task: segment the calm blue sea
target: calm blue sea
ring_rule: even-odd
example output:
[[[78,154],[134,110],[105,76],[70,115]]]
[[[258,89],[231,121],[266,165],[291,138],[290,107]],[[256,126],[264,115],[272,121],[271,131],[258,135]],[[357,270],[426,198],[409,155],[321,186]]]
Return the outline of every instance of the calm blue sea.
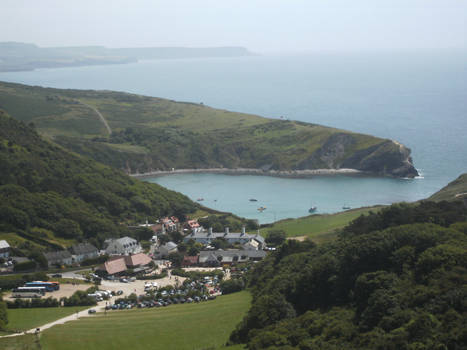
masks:
[[[413,162],[423,178],[413,180],[345,177],[318,177],[310,179],[285,179],[251,176],[235,176],[204,174],[161,177],[148,180],[189,195],[193,199],[204,198],[203,204],[208,206],[265,222],[306,215],[309,207],[315,205],[320,213],[340,211],[344,205],[354,207],[376,204],[386,204],[398,201],[411,201],[427,197],[467,170],[467,53],[456,51],[426,51],[418,52],[340,54],[280,55],[229,58],[147,61],[134,64],[39,70],[30,72],[0,73],[0,80],[61,88],[107,89],[131,92],[183,101],[200,102],[210,106],[276,118],[281,117],[332,126],[400,141],[412,149]],[[256,210],[259,206],[268,207],[262,214]],[[253,196],[259,202],[248,202]]]

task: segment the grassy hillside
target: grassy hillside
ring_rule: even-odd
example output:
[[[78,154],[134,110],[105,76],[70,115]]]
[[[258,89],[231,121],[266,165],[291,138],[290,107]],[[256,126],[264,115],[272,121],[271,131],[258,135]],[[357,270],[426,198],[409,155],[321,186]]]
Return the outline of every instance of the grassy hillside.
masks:
[[[450,183],[439,191],[432,195],[428,200],[439,201],[444,201],[442,200],[450,201],[463,199],[467,199],[467,173],[461,175],[455,180]]]
[[[315,241],[320,241],[332,236],[338,230],[343,228],[353,220],[357,218],[361,215],[365,215],[371,212],[376,212],[382,208],[381,206],[376,206],[374,207],[353,209],[334,214],[316,214],[294,219],[287,219],[279,221],[269,225],[265,225],[260,231],[263,235],[267,235],[267,231],[278,230],[283,230],[286,234],[287,237],[305,236]]]
[[[179,350],[212,349],[220,347],[226,343],[230,333],[245,314],[250,304],[250,295],[246,292],[242,292],[219,297],[213,301],[196,304],[173,305],[169,308],[108,312],[106,316],[101,314],[74,322],[54,327],[44,332],[41,337],[41,345],[46,349],[97,349],[101,350],[122,348],[141,349],[175,349]]]
[[[293,121],[268,119],[257,116],[215,109],[200,104],[176,102],[168,100],[118,92],[52,89],[0,82],[0,106],[13,116],[27,123],[33,122],[41,133],[51,137],[64,146],[74,151],[88,156],[106,164],[134,173],[175,168],[259,168],[267,170],[296,170],[330,168],[352,168],[379,175],[410,176],[417,175],[409,156],[410,150],[392,141],[317,125]],[[101,119],[101,114],[112,130],[110,134]]]
[[[41,138],[32,127],[16,120],[0,111],[0,162],[2,170],[0,174],[0,237],[7,238],[26,251],[42,248],[54,249],[68,245],[77,240],[89,239],[99,246],[106,237],[129,234],[126,224],[147,219],[154,220],[162,215],[171,214],[182,216],[197,209],[197,205],[184,196],[154,184],[144,183],[129,177],[120,171],[74,154],[51,142]]]

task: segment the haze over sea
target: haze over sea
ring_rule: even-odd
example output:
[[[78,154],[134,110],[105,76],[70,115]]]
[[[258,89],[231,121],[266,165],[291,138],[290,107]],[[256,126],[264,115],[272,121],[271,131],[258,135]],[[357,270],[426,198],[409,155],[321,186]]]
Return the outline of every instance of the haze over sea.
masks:
[[[338,176],[303,179],[290,179],[255,176],[236,176],[205,174],[188,174],[159,177],[148,180],[186,194],[193,199],[204,198],[203,205],[255,219],[263,223],[290,217],[306,216],[311,205],[318,206],[318,213],[330,213],[342,210],[342,205],[355,207],[404,201],[413,201],[427,197],[467,170],[467,53],[463,51],[425,51],[420,52],[392,52],[340,54],[277,55],[230,58],[148,61],[133,64],[37,70],[29,72],[0,73],[0,80],[48,87],[119,90],[182,101],[201,102],[209,106],[275,118],[282,117],[340,128],[396,140],[411,148],[415,166],[423,176],[417,179],[400,179]],[[262,214],[256,210],[260,205],[268,208]],[[256,198],[259,202],[250,202],[249,198]]]

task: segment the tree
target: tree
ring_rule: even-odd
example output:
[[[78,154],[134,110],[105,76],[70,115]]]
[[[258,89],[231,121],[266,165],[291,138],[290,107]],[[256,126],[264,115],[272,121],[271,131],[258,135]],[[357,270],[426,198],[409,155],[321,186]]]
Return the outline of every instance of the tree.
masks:
[[[266,243],[276,246],[278,246],[283,243],[286,239],[286,234],[284,230],[269,230],[266,239]]]
[[[169,254],[168,259],[172,264],[173,267],[180,267],[184,257],[184,255],[178,252],[174,252]]]

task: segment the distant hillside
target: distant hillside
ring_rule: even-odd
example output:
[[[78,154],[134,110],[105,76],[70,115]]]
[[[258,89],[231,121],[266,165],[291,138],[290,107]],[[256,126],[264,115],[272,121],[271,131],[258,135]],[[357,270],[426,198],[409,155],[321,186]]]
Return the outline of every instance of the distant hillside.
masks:
[[[458,200],[462,199],[467,202],[467,173],[461,175],[455,180],[450,183],[439,191],[432,195],[428,200],[439,201],[444,201],[442,200],[451,201]]]
[[[137,48],[108,48],[101,46],[67,47],[48,47],[44,48],[31,44],[12,42],[0,42],[0,71],[14,71],[33,70],[39,68],[50,68],[80,66],[111,64],[119,64],[135,62],[141,59],[175,59],[213,57],[227,57],[246,56],[251,54],[247,49],[240,47],[185,48],[181,47],[159,47]]]
[[[177,168],[243,168],[279,171],[350,168],[374,175],[386,175],[400,177],[412,177],[418,174],[413,166],[409,149],[394,141],[298,121],[280,120],[210,108],[202,104],[186,103],[119,92],[52,89],[0,82],[0,106],[17,119],[34,123],[39,131],[69,149],[130,173],[140,173]],[[109,125],[110,131],[102,119]]]
[[[148,220],[153,221],[164,215],[171,214],[182,216],[196,210],[198,206],[183,195],[154,184],[145,183],[131,178],[120,171],[74,154],[51,142],[41,138],[32,126],[16,120],[0,110],[0,238],[16,242],[28,252],[34,247],[54,249],[81,240],[90,240],[100,247],[105,238],[129,234],[127,224]]]

